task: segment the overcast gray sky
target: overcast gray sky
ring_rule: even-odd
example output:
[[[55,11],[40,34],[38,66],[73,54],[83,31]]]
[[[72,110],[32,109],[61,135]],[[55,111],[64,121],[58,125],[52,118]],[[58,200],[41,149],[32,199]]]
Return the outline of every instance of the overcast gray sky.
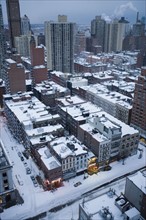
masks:
[[[78,24],[90,24],[91,20],[97,15],[102,15],[108,19],[111,17],[117,17],[119,18],[124,15],[126,19],[131,22],[135,22],[137,10],[139,13],[139,17],[146,16],[146,0],[133,0],[129,1],[125,0],[124,1],[116,0],[63,0],[65,1],[59,0],[20,0],[20,6],[21,18],[25,13],[29,17],[31,24],[38,23],[42,23],[42,24],[46,21],[52,20],[56,21],[58,14],[63,14],[68,16],[68,21],[72,22],[76,22]],[[0,0],[0,2],[2,5],[4,19],[4,23],[7,24],[7,15],[6,11],[5,0]]]

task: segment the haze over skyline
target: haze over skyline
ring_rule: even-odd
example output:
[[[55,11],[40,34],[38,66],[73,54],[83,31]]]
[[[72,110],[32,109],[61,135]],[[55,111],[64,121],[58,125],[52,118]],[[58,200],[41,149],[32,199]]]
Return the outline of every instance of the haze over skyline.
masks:
[[[112,18],[116,17],[119,18],[123,15],[130,23],[135,23],[136,17],[137,12],[139,12],[139,18],[146,15],[146,0],[133,0],[129,1],[107,0],[70,0],[42,0],[43,1],[37,0],[20,0],[20,7],[21,17],[25,15],[25,14],[29,17],[31,24],[42,24],[46,21],[52,20],[57,21],[57,16],[60,14],[64,14],[68,16],[68,21],[77,23],[78,24],[90,24],[91,20],[97,15],[102,15],[108,22]],[[3,15],[4,19],[4,23],[7,24],[7,14],[6,9],[5,0],[0,0],[0,2],[2,5]]]

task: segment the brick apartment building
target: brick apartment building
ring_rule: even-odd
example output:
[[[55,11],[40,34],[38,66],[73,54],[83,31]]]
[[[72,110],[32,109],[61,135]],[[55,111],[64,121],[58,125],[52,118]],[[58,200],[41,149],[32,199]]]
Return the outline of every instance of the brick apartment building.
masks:
[[[25,71],[23,65],[21,63],[17,63],[17,62],[11,59],[6,59],[5,62],[5,74],[4,74],[6,90],[6,93],[13,94],[19,92],[19,91],[24,92],[26,91],[25,76]]]
[[[141,69],[141,73],[138,77],[138,81],[135,86],[135,91],[134,95],[133,108],[132,112],[131,125],[133,126],[140,131],[141,136],[145,137],[146,138],[146,104],[146,67],[142,67]]]

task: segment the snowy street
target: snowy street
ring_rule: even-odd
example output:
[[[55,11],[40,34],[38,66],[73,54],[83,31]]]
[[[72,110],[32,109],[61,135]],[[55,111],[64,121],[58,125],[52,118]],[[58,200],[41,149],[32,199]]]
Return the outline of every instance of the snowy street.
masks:
[[[8,129],[3,117],[0,117],[0,136],[6,148],[6,151],[11,162],[13,166],[13,179],[15,186],[18,190],[24,201],[23,205],[17,205],[7,209],[6,208],[2,214],[1,212],[1,220],[17,220],[26,219],[37,215],[41,213],[46,212],[55,207],[66,203],[73,200],[80,199],[83,194],[107,182],[109,182],[118,177],[127,173],[134,171],[143,167],[146,165],[146,149],[143,145],[139,144],[139,148],[143,149],[143,155],[139,160],[139,154],[132,156],[125,160],[124,164],[123,166],[122,161],[111,163],[112,169],[109,171],[104,171],[87,177],[89,178],[84,179],[84,174],[71,179],[68,181],[63,181],[64,185],[53,192],[49,191],[44,191],[39,185],[35,187],[30,177],[32,175],[36,176],[40,172],[37,168],[33,163],[31,159],[25,159],[25,161],[21,161],[20,157],[18,156],[18,152],[22,152],[24,150],[23,146],[16,141],[12,136]],[[25,162],[27,162],[27,166],[31,169],[31,174],[26,174],[26,169]],[[74,188],[75,183],[80,181],[82,184]],[[49,217],[49,220],[54,219],[54,218]],[[78,212],[78,210],[75,211]]]

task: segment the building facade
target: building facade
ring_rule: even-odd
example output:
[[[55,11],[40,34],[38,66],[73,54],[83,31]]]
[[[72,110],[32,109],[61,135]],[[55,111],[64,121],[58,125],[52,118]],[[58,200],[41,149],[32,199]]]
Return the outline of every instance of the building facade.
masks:
[[[65,88],[59,85],[52,81],[42,81],[42,83],[38,84],[37,83],[35,87],[34,88],[34,93],[37,98],[47,106],[49,106],[55,110],[57,108],[56,103],[56,99],[63,97],[67,95],[70,95],[70,90],[67,88]]]
[[[6,59],[5,62],[5,71],[4,75],[5,79],[6,93],[14,94],[15,93],[20,92],[18,91],[24,92],[26,91],[25,76],[25,71],[23,65],[20,63],[16,63],[14,60],[10,59]]]
[[[4,72],[4,60],[6,56],[6,44],[5,40],[4,27],[3,20],[2,7],[0,3],[0,78],[2,78],[3,80],[4,74],[3,76]]]
[[[21,17],[21,25],[22,35],[30,35],[31,34],[31,30],[30,21],[28,17],[26,16],[28,15],[23,15],[25,16]]]
[[[47,54],[47,68],[51,70],[61,71],[65,73],[73,73],[74,69],[73,67],[74,51],[74,28],[75,24],[70,22],[61,22],[62,20],[57,22],[47,21],[45,23],[45,35]]]
[[[44,175],[44,184],[47,189],[51,189],[59,187],[62,183],[62,177],[63,177],[61,164],[60,163],[50,152],[50,151],[47,146],[43,146],[35,151],[35,158],[40,169],[43,171]]]
[[[59,124],[60,120],[60,119],[59,115],[51,115],[46,108],[46,106],[35,97],[33,96],[32,92],[25,92],[27,93],[23,93],[12,95],[5,95],[4,98],[4,110],[6,117],[8,121],[9,128],[12,132],[14,136],[18,141],[18,142],[23,143],[26,148],[35,148],[38,144],[38,146],[48,142],[50,139],[49,135],[51,134],[55,136],[60,136],[62,135],[64,131],[63,127]]]
[[[74,53],[77,55],[81,54],[79,53],[86,50],[86,37],[84,32],[78,31],[75,36],[75,44]]]
[[[118,51],[122,51],[122,49],[123,41],[125,37],[129,32],[129,22],[123,17],[122,16],[120,20],[116,19],[115,19],[111,22],[108,24],[107,25],[107,30],[106,32],[108,37],[105,38],[108,40],[107,47],[107,52],[112,52],[112,51],[116,52]]]
[[[138,77],[138,80],[135,86],[134,98],[133,105],[132,116],[131,121],[131,125],[133,126],[140,131],[140,134],[145,137],[146,137],[146,110],[145,112],[146,106],[146,67],[142,67],[141,69],[141,73]]]
[[[31,36],[30,45],[30,52],[31,64],[32,70],[31,68],[32,82],[33,86],[35,86],[35,84],[40,83],[43,81],[48,79],[48,75],[47,70],[45,63],[45,58],[44,47],[42,46],[36,46],[36,44],[34,36]]]
[[[100,45],[102,49],[101,50],[101,51],[105,51],[105,30],[106,22],[105,20],[100,17],[102,16],[96,16],[95,19],[94,18],[91,22],[91,33],[92,39],[93,37],[96,41],[96,45]]]
[[[20,35],[22,36],[16,37],[14,38],[15,44],[16,49],[17,53],[24,57],[29,57],[30,55],[29,39],[26,35]]]
[[[146,193],[145,189],[146,177],[146,169],[144,169],[135,174],[131,176],[127,177],[126,181],[125,192],[124,194],[126,198],[132,205],[133,206],[138,210],[143,218],[146,219]]]
[[[63,179],[68,179],[75,176],[80,173],[82,173],[87,170],[88,160],[88,152],[86,147],[82,144],[73,136],[68,136],[68,138],[64,137],[60,137],[55,139],[56,140],[51,141],[49,145],[50,151],[54,157],[56,157],[61,164],[62,165]]]
[[[4,146],[1,140],[0,141],[0,205],[3,207],[9,207],[12,202],[16,203],[16,193],[14,187],[12,176],[12,166],[9,161],[5,151],[4,148]]]
[[[79,88],[79,96],[80,96],[96,105],[100,107],[105,111],[110,114],[122,121],[126,123],[126,124],[130,124],[132,108],[132,98],[130,98],[117,92],[112,92],[107,89],[106,86],[99,84],[94,84],[96,85],[88,86],[83,86]]]
[[[106,162],[107,161],[111,161],[121,159],[137,153],[138,144],[139,140],[139,132],[128,125],[125,124],[116,119],[110,115],[106,113],[101,111],[101,112],[96,113],[96,115],[91,115],[84,124],[79,126],[78,131],[78,139],[82,142],[97,156],[98,162],[99,163],[101,164]]]
[[[7,13],[9,29],[10,33],[10,40],[11,48],[15,48],[14,37],[22,35],[21,34],[21,24],[20,11],[19,0],[6,0]]]

